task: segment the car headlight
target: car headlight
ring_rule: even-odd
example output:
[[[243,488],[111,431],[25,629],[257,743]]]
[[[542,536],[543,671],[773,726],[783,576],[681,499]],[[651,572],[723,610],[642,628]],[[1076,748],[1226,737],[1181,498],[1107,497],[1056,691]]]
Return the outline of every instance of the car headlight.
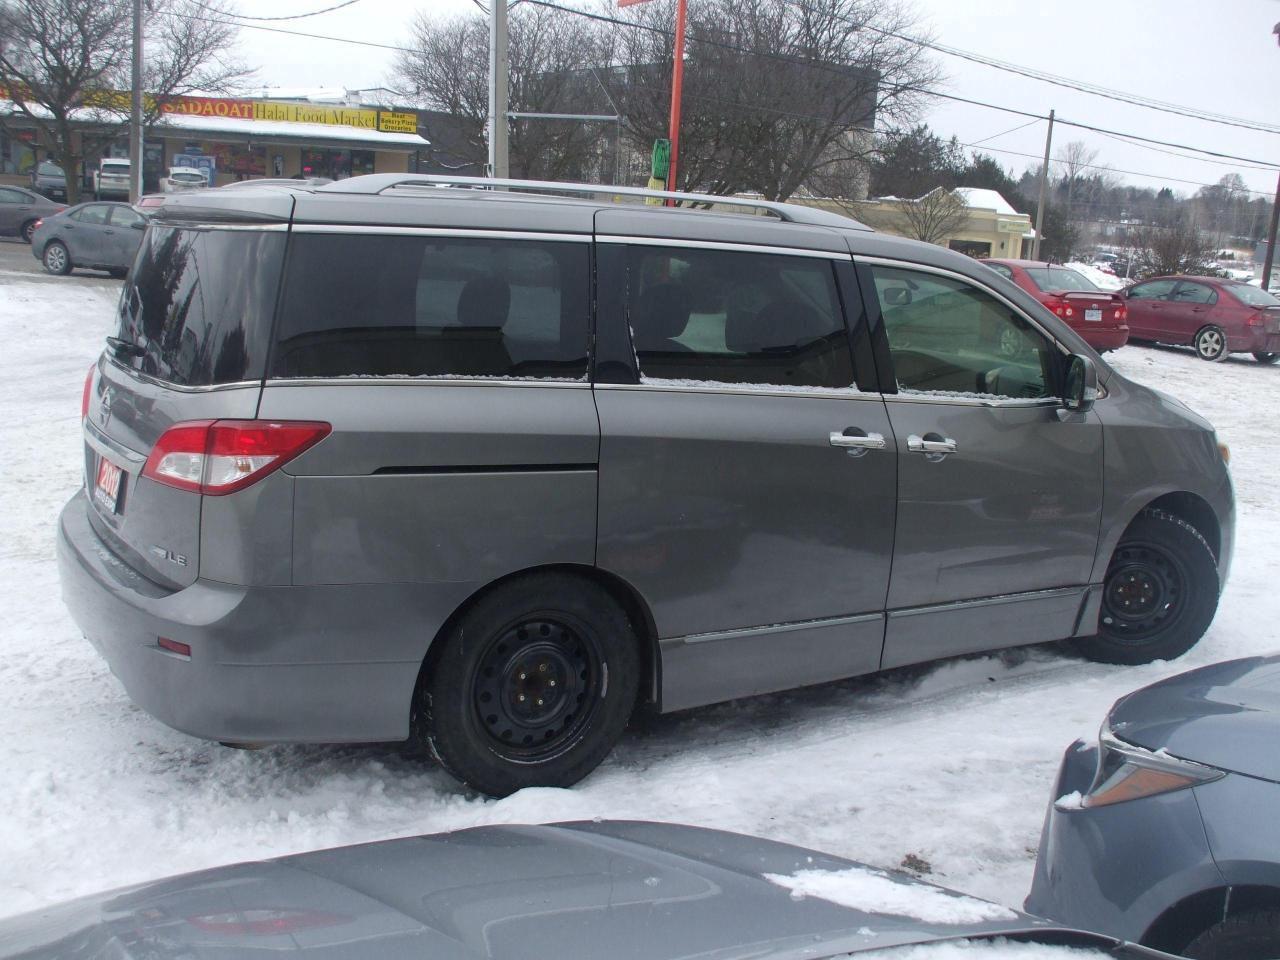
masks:
[[[1113,733],[1107,723],[1100,730],[1098,768],[1089,791],[1081,800],[1081,807],[1093,808],[1166,793],[1220,779],[1225,773],[1212,767],[1170,756],[1162,751],[1155,752],[1122,741]]]

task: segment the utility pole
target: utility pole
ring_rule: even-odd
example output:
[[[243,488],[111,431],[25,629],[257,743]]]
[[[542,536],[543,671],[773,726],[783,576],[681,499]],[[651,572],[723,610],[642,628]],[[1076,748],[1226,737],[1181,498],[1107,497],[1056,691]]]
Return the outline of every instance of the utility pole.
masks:
[[[678,0],[676,15],[671,103],[669,121],[670,157],[667,178],[666,189],[670,191],[678,191],[679,128],[680,130],[685,36],[685,27],[687,16],[687,0]],[[674,205],[674,201],[668,201],[668,205]]]
[[[1268,243],[1261,282],[1262,290],[1268,290],[1270,282],[1272,270],[1275,263],[1275,255],[1277,240],[1277,229],[1280,224],[1280,177],[1277,179],[1277,190],[1272,211],[1268,235]]]
[[[133,0],[131,90],[130,155],[130,203],[137,203],[143,192],[143,102],[142,79],[143,46],[142,25],[143,0]]]
[[[1039,260],[1046,210],[1047,192],[1051,146],[1055,113],[1051,108],[1048,118],[1048,129],[1046,140],[1043,165],[1040,176],[1039,191],[1035,224],[1035,234],[1032,247],[1032,260]]]
[[[490,54],[489,75],[488,160],[490,178],[504,179],[509,177],[508,139],[509,73],[508,34],[508,0],[490,0]]]

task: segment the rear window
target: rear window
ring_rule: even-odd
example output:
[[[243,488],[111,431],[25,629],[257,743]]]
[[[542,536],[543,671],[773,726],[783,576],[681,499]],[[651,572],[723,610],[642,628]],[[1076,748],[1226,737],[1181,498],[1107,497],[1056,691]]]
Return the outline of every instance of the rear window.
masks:
[[[128,175],[130,167],[128,163],[103,163],[100,168],[102,173],[113,175]]]
[[[152,225],[146,232],[121,300],[119,338],[138,347],[139,351],[116,350],[118,361],[149,376],[182,386],[205,386],[258,379],[263,376],[272,315],[279,279],[286,235],[277,232],[198,230]]]
[[[590,309],[588,244],[575,242],[392,235],[342,235],[294,233],[289,256],[284,301],[270,369],[273,377],[449,377],[583,380],[586,376]]]
[[[1082,275],[1073,270],[1057,267],[1023,267],[1026,273],[1040,290],[1045,291],[1051,290],[1094,291],[1099,289],[1096,285]]]
[[[1280,299],[1269,292],[1243,283],[1223,284],[1226,289],[1243,303],[1249,306],[1264,307],[1273,307],[1280,306]]]

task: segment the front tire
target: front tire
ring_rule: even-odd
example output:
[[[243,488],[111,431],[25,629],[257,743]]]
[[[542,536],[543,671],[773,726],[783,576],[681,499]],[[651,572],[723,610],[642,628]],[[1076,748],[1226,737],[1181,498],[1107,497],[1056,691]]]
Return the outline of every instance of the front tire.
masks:
[[[1205,538],[1183,519],[1156,509],[1146,509],[1129,525],[1116,548],[1106,573],[1097,635],[1077,640],[1077,646],[1086,657],[1095,661],[1119,664],[1139,664],[1181,656],[1203,636],[1216,612],[1220,586],[1216,560]]]
[[[1226,358],[1229,352],[1225,333],[1221,328],[1215,325],[1206,325],[1196,333],[1193,343],[1197,354],[1201,359],[1212,362],[1218,362]]]
[[[1191,942],[1184,951],[1185,956],[1194,960],[1273,960],[1280,955],[1280,910],[1259,910],[1230,917],[1214,925]]]
[[[503,584],[479,600],[438,642],[440,651],[427,664],[417,698],[415,732],[445,769],[465,784],[490,796],[504,796],[530,786],[568,787],[589,774],[607,755],[630,719],[639,683],[638,639],[627,615],[600,586],[583,578],[554,574],[536,574]]]
[[[1280,361],[1280,353],[1270,352],[1254,352],[1253,355],[1256,361],[1261,364],[1273,365]]]
[[[71,272],[72,264],[67,248],[59,241],[50,241],[46,246],[42,256],[42,262],[45,268],[49,273],[60,276],[65,276]]]

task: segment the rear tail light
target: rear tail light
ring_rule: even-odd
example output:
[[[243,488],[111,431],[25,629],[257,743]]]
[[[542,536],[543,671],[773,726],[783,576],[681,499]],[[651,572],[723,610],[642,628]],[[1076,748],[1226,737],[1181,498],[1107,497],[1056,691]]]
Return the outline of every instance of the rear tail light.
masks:
[[[1265,315],[1261,312],[1250,314],[1245,321],[1246,325],[1250,327],[1260,327],[1265,325]]]
[[[1211,767],[1174,757],[1162,752],[1154,752],[1121,741],[1111,731],[1106,725],[1100,735],[1098,770],[1093,783],[1080,805],[1088,809],[1161,794],[1217,780],[1224,776],[1223,772]]]
[[[187,422],[175,424],[158,439],[143,469],[143,476],[168,486],[214,496],[232,493],[253,484],[310,448],[331,432],[330,424],[321,422],[241,420]]]
[[[1067,304],[1065,300],[1060,299],[1056,299],[1051,301],[1048,301],[1046,305],[1050,307],[1057,316],[1067,318],[1074,316],[1073,308]]]
[[[90,366],[86,376],[82,392],[81,415],[82,423],[87,418],[92,389],[93,378],[96,367],[96,363]]]

